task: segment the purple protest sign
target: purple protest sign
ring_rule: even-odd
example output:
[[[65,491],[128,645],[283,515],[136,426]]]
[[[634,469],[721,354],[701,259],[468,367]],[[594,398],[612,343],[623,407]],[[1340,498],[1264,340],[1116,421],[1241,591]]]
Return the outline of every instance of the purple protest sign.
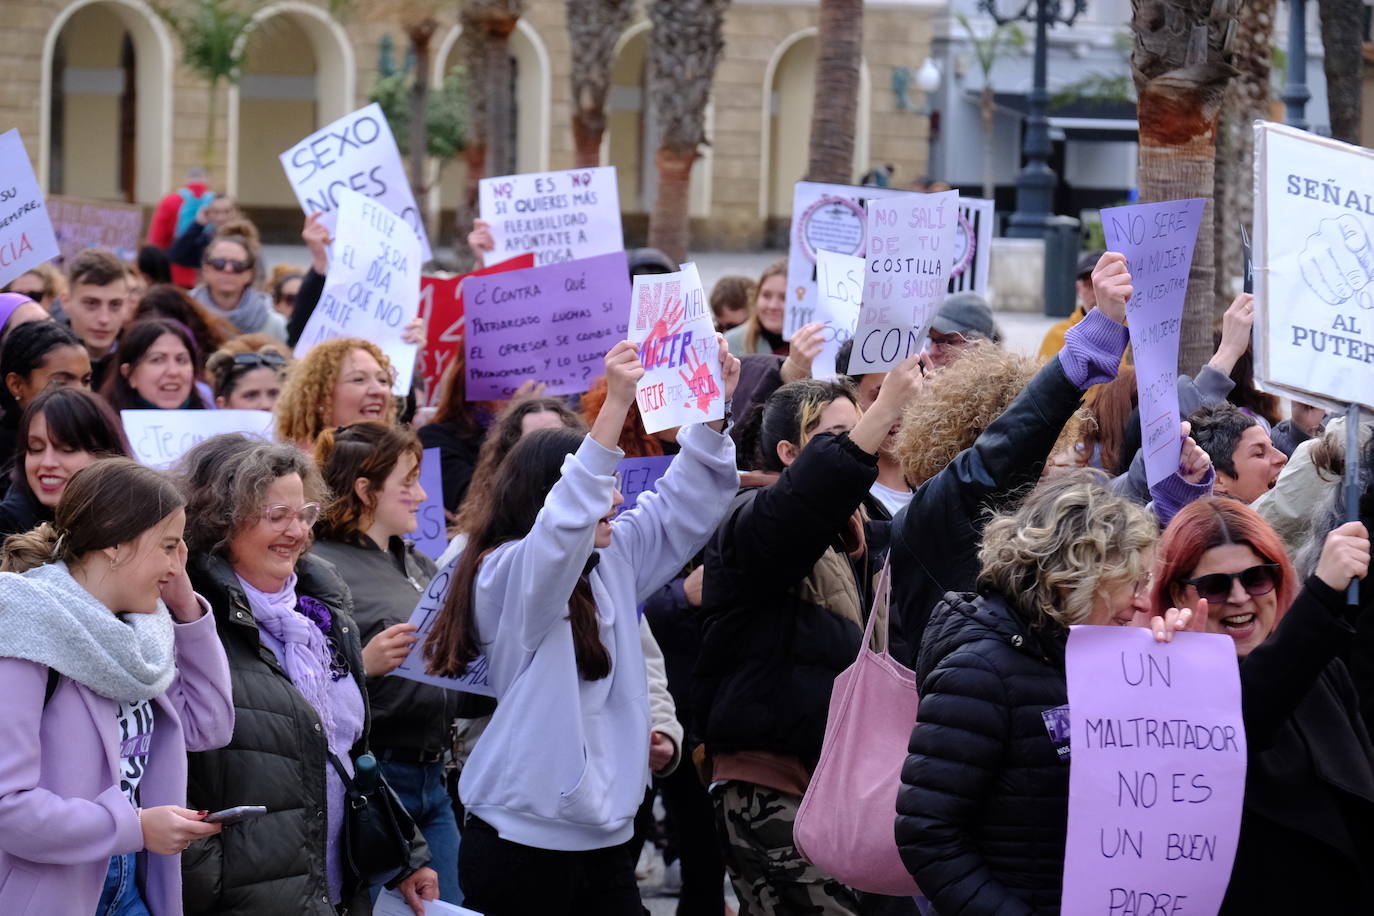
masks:
[[[1118,916],[1137,914],[1216,914],[1225,895],[1236,851],[1245,785],[1247,748],[1241,713],[1239,671],[1233,640],[1223,635],[1179,632],[1172,643],[1156,643],[1150,630],[1138,627],[1073,626],[1066,653],[1070,730],[1070,786],[1062,913]]]
[[[416,549],[435,560],[439,558],[447,547],[446,521],[444,508],[441,466],[441,448],[424,448],[419,474],[419,482],[427,497],[417,510],[417,528],[408,535],[414,542]]]
[[[1137,379],[1142,440],[1148,483],[1153,486],[1176,472],[1179,464],[1180,422],[1177,388],[1177,367],[1183,308],[1195,243],[1206,200],[1199,198],[1102,209],[1101,216],[1108,250],[1122,253],[1126,257],[1134,291],[1126,309]]]
[[[673,459],[673,456],[626,457],[618,463],[616,471],[617,486],[625,500],[619,511],[627,511],[635,507],[638,497],[645,492],[653,491],[658,480],[665,474]]]
[[[603,356],[627,334],[625,307],[630,291],[627,263],[623,250],[594,257],[511,272],[469,276],[463,289],[468,400],[509,400],[521,383],[530,380],[546,383],[549,396],[586,392],[592,380],[604,374]]]

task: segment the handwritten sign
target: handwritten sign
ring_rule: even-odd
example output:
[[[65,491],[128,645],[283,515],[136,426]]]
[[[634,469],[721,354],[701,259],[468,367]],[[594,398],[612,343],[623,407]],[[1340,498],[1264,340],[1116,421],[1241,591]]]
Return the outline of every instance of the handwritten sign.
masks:
[[[372,910],[374,916],[414,916],[414,911],[398,890],[382,891]],[[422,900],[424,916],[482,916],[482,914],[466,908],[445,903],[441,900]]]
[[[957,217],[958,192],[948,191],[929,194],[910,194],[900,198],[869,201],[868,208],[866,272],[861,311],[849,368],[851,374],[887,371],[925,347],[930,325],[940,304],[946,296]]]
[[[427,674],[423,650],[424,644],[446,600],[454,569],[461,555],[461,551],[433,577],[409,619],[409,623],[417,627],[417,641],[412,647],[404,662],[388,675],[449,689],[495,697],[495,691],[488,681],[488,663],[484,656],[469,664],[467,672],[461,677],[451,678]]]
[[[1374,267],[1374,152],[1265,121],[1255,123],[1256,198],[1254,231],[1255,321],[1253,333],[1257,383],[1267,391],[1337,410],[1352,402],[1374,410]]]
[[[615,167],[607,167],[486,178],[479,181],[479,205],[482,218],[488,222],[496,247],[485,258],[490,265],[526,252],[534,253],[536,267],[624,250]]]
[[[278,157],[305,214],[322,212],[321,222],[335,233],[342,200],[339,191],[350,190],[374,199],[384,208],[401,217],[418,238],[422,258],[425,262],[432,258],[430,244],[394,137],[379,105],[373,103],[338,120],[303,139]]]
[[[719,349],[711,313],[695,264],[686,264],[676,273],[635,276],[632,294],[629,339],[641,345],[640,357],[646,371],[637,384],[637,401],[646,430],[650,433],[676,426],[721,419],[725,413]]]
[[[509,400],[521,383],[529,379],[545,383],[548,396],[586,392],[592,380],[604,374],[603,355],[626,334],[622,308],[629,290],[628,271],[623,250],[593,258],[509,272],[474,275],[464,283],[467,400]]]
[[[1177,367],[1184,303],[1195,243],[1206,200],[1198,198],[1102,209],[1101,213],[1107,248],[1125,255],[1134,291],[1127,305],[1127,318],[1136,369],[1142,442],[1148,481],[1153,487],[1179,470],[1180,417],[1177,389]]]
[[[617,481],[616,485],[625,500],[619,511],[623,512],[634,508],[641,493],[654,491],[658,481],[666,472],[672,461],[673,455],[623,458],[618,464],[615,474]]]
[[[300,358],[318,343],[340,337],[356,337],[375,342],[389,357],[395,372],[393,392],[402,396],[409,391],[416,361],[416,345],[401,340],[407,324],[417,315],[419,306],[420,242],[405,222],[374,200],[347,189],[338,190],[339,226],[325,288],[295,348],[295,357]]]
[[[164,469],[175,463],[186,452],[199,443],[214,436],[229,433],[244,433],[270,442],[274,417],[269,411],[232,409],[216,410],[180,410],[130,409],[120,411],[125,434],[136,460],[147,466]]]
[[[1179,632],[1172,643],[1157,643],[1147,628],[1083,626],[1071,628],[1066,655],[1071,757],[1069,807],[1062,908],[1063,913],[1121,916],[1216,914],[1229,882],[1238,840],[1246,773],[1246,739],[1241,715],[1239,673],[1233,640],[1221,635]]]
[[[427,496],[417,510],[417,528],[407,535],[415,544],[416,549],[435,561],[441,556],[448,544],[444,506],[441,467],[441,448],[424,448],[419,471],[419,483]]]
[[[833,378],[837,375],[836,360],[839,350],[855,331],[859,317],[865,273],[865,261],[863,257],[821,250],[817,254],[817,309],[812,321],[824,323],[821,352],[813,359],[812,376],[819,379]]]
[[[137,205],[110,201],[93,201],[67,197],[51,196],[48,200],[48,211],[61,253],[59,263],[65,265],[83,250],[97,248],[110,251],[123,260],[131,262],[136,260],[142,232],[143,218],[142,208]]]
[[[38,265],[58,256],[59,249],[43,196],[17,128],[0,134],[0,287]]]

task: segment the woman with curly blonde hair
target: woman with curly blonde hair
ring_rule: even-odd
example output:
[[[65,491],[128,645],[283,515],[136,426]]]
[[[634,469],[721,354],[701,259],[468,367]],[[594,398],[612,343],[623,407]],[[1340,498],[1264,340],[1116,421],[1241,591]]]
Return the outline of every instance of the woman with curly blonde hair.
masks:
[[[1158,527],[1150,512],[1105,488],[1105,477],[1091,471],[1079,471],[1036,489],[1017,512],[996,517],[983,532],[977,593],[949,594],[932,615],[916,668],[920,700],[897,800],[896,837],[903,862],[940,913],[1059,913],[1067,821],[1068,767],[1054,723],[1067,703],[1064,654],[1070,625],[1126,625],[1149,608],[1148,578]]]
[[[391,424],[396,421],[396,405],[391,393],[393,373],[391,362],[384,352],[372,342],[358,338],[337,338],[315,345],[295,364],[276,404],[276,434],[279,441],[295,443],[311,451],[320,433],[328,427],[340,427],[367,420]]]

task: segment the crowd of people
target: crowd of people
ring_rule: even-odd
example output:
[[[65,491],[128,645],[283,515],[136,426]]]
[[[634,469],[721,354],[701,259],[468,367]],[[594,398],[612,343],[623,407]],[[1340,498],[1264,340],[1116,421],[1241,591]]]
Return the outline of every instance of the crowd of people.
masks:
[[[813,378],[823,328],[808,324],[784,341],[787,262],[713,287],[726,419],[648,433],[634,398],[644,368],[633,342],[615,342],[585,395],[553,398],[532,378],[506,403],[468,401],[461,352],[435,391],[393,395],[394,364],[373,341],[340,337],[291,356],[328,277],[330,233],[312,216],[301,233],[312,264],[266,271],[255,226],[199,176],[160,205],[136,264],[96,249],[22,275],[0,297],[0,489],[0,680],[12,705],[0,722],[0,914],[365,914],[383,892],[397,892],[418,916],[436,898],[491,916],[644,913],[634,869],[646,842],[680,863],[682,916],[741,914],[1051,914],[1060,912],[1070,773],[1041,714],[1067,704],[1065,645],[1071,625],[1148,627],[1162,641],[1185,629],[1230,636],[1239,666],[1249,762],[1238,848],[1223,913],[1374,912],[1374,596],[1348,606],[1346,587],[1368,575],[1374,507],[1374,443],[1364,427],[1358,456],[1345,455],[1343,422],[1299,403],[1288,418],[1255,385],[1249,347],[1254,301],[1242,293],[1219,324],[1215,357],[1194,376],[1181,376],[1177,473],[1147,484],[1125,314],[1133,282],[1120,253],[1084,254],[1075,315],[1048,334],[1038,360],[1006,351],[987,302],[967,292],[942,304],[925,350],[887,372],[849,373],[851,345],[839,348],[836,378]],[[835,678],[854,662],[886,567],[891,577],[890,654],[915,671],[920,703],[885,833],[922,895],[887,898],[843,885],[797,852],[792,828],[820,757]],[[165,473],[133,462],[119,410],[270,410],[275,442],[235,433],[202,440]],[[449,549],[432,559],[407,539],[427,495],[419,477],[426,448],[438,448]],[[615,470],[622,457],[673,456],[665,476],[623,514]],[[428,675],[453,679],[483,669],[494,697],[389,675],[418,649]],[[369,848],[368,791],[394,800],[390,848]],[[427,634],[407,621],[437,575],[447,580],[441,609]],[[1359,457],[1359,521],[1344,517],[1343,464]],[[632,275],[676,270],[662,253],[640,248],[627,258]],[[492,241],[480,220],[468,241],[480,254]]]

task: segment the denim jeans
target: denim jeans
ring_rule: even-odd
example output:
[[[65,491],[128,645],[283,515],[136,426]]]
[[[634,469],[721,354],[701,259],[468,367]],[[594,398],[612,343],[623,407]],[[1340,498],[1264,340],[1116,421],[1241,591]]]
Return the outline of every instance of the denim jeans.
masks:
[[[106,878],[95,916],[150,916],[149,911],[143,899],[136,880],[136,853],[111,857]]]
[[[415,822],[429,847],[432,859],[429,866],[437,873],[440,886],[440,900],[457,906],[464,901],[458,878],[459,832],[445,784],[443,763],[414,764],[380,760],[382,774]]]

